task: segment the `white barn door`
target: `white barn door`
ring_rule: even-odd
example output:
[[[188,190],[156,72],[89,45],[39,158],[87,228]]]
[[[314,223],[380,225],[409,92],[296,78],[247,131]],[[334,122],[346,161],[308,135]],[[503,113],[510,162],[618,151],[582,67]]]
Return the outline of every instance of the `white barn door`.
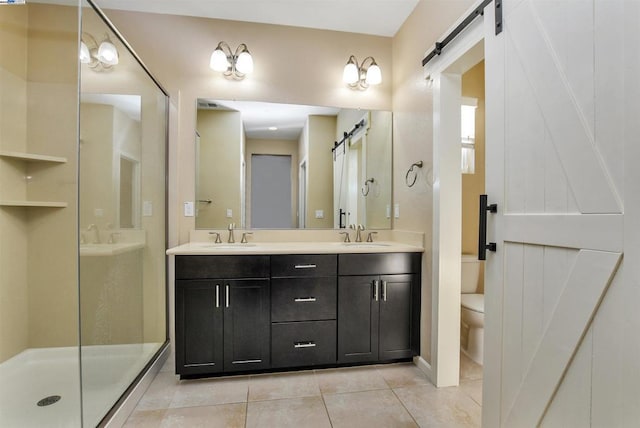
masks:
[[[483,427],[623,427],[640,425],[640,166],[639,99],[640,63],[640,0],[503,0],[504,31],[495,37],[492,19],[485,18],[485,43],[487,110],[487,191],[490,203],[498,203],[498,214],[488,214],[488,240],[497,243],[497,252],[487,254],[485,285],[485,377],[483,404]],[[485,10],[493,19],[493,5]]]

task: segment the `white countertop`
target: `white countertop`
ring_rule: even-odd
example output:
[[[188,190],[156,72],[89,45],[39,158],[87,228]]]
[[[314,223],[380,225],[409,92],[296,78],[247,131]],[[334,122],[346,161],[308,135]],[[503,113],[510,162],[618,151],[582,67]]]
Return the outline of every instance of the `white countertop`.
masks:
[[[353,242],[349,243],[337,242],[319,242],[253,242],[246,244],[237,243],[231,244],[224,243],[218,244],[211,242],[192,242],[168,249],[165,254],[172,255],[239,255],[246,254],[250,255],[263,254],[325,254],[348,253],[383,253],[406,252],[424,252],[423,247],[390,241],[363,242],[359,243]]]

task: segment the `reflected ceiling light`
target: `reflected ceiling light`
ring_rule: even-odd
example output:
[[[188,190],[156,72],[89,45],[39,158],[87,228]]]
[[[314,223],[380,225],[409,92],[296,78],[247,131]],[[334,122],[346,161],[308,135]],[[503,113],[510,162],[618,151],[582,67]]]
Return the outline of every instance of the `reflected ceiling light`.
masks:
[[[82,33],[79,56],[81,64],[86,64],[95,71],[102,71],[109,70],[115,65],[119,64],[119,54],[117,49],[111,40],[108,34],[105,34],[104,39],[98,44],[93,36],[88,33],[84,32]]]
[[[347,63],[344,68],[343,75],[343,81],[349,85],[351,89],[365,90],[372,85],[377,85],[381,83],[381,71],[374,58],[370,56],[365,58],[360,65],[354,55],[351,55]]]
[[[240,44],[233,53],[229,45],[225,41],[220,41],[211,56],[210,63],[210,68],[215,71],[222,72],[226,78],[236,80],[243,80],[245,76],[253,71],[253,59],[247,47],[244,43]]]
[[[270,126],[268,129],[271,131],[275,131],[278,130],[278,127],[274,126]]]

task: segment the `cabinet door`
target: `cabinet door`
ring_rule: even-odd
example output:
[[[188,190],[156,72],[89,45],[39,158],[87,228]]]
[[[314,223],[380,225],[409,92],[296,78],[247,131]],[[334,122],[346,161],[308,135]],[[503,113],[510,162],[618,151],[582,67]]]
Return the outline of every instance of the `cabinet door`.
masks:
[[[230,372],[263,369],[270,367],[270,330],[269,279],[239,279],[224,281],[224,370]]]
[[[177,280],[176,285],[175,302],[176,354],[176,373],[186,375],[221,372],[223,368],[223,315],[221,295],[222,291],[222,282],[213,280]]]
[[[379,290],[375,291],[378,280],[378,276],[347,276],[338,278],[338,363],[345,363],[378,361],[378,333],[379,303],[376,296],[379,300]]]
[[[379,355],[379,360],[387,360],[413,357],[413,307],[412,289],[414,285],[414,275],[385,275],[380,277],[381,290],[380,294]]]

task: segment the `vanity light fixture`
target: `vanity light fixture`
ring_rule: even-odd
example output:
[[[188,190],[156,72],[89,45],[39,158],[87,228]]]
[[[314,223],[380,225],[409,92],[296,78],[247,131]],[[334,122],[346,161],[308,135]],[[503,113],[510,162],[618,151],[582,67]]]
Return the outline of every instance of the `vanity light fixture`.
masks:
[[[245,76],[253,71],[253,59],[246,45],[242,42],[233,53],[230,47],[225,41],[220,41],[211,56],[210,63],[210,68],[216,71],[222,72],[226,78],[236,80],[243,80]]]
[[[381,83],[381,71],[374,58],[370,56],[365,58],[360,65],[354,55],[351,55],[348,60],[343,72],[343,81],[348,84],[351,89],[365,90],[372,85],[377,85]]]
[[[83,31],[81,39],[79,58],[81,63],[86,64],[95,71],[102,71],[109,70],[115,65],[119,64],[119,54],[116,47],[111,40],[108,34],[105,33],[104,39],[98,44],[93,36]]]

